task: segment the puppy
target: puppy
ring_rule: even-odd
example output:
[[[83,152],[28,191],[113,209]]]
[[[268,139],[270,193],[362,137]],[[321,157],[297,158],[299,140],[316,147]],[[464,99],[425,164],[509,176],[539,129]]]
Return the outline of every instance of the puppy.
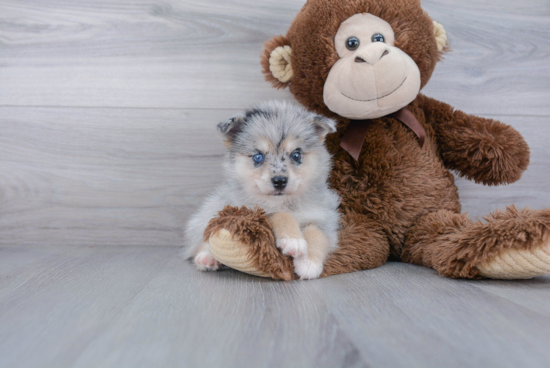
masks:
[[[218,130],[223,134],[228,151],[224,164],[224,181],[204,203],[200,209],[190,220],[186,229],[186,258],[193,258],[198,270],[217,270],[221,265],[213,258],[208,240],[203,239],[203,234],[209,221],[219,213],[226,205],[253,208],[258,207],[266,211],[275,236],[277,246],[283,254],[292,256],[296,274],[302,279],[313,279],[320,276],[327,254],[337,248],[339,217],[339,197],[326,185],[331,166],[331,157],[324,145],[325,136],[335,131],[336,125],[333,120],[307,111],[291,104],[278,102],[267,102],[234,117],[218,125]]]

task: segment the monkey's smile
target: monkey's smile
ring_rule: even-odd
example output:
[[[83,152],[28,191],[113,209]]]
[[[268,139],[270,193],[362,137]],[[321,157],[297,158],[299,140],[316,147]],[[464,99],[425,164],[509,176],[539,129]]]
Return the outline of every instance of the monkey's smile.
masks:
[[[391,92],[381,97],[375,98],[376,99],[362,100],[356,99],[348,96],[341,92],[342,95],[347,98],[355,101],[364,102],[368,102],[378,100],[386,97],[392,94],[398,90],[404,84],[407,79],[407,77],[405,77],[405,78],[399,86]]]

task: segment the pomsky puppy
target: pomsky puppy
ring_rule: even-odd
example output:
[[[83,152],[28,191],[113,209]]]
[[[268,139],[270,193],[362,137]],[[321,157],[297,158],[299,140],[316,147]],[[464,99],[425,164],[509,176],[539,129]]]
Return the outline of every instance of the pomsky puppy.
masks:
[[[325,135],[336,131],[336,124],[332,119],[309,112],[300,107],[288,103],[271,101],[245,111],[218,125],[218,130],[223,134],[228,150],[224,164],[224,180],[214,193],[208,197],[196,214],[191,217],[186,229],[185,257],[192,258],[198,270],[217,270],[220,266],[211,253],[209,242],[202,237],[209,221],[227,205],[239,207],[243,205],[251,209],[258,207],[266,212],[274,232],[277,247],[286,255],[292,255],[296,274],[302,279],[315,279],[321,274],[326,256],[337,248],[339,220],[339,196],[328,188],[327,180],[331,167],[331,157],[324,145]]]

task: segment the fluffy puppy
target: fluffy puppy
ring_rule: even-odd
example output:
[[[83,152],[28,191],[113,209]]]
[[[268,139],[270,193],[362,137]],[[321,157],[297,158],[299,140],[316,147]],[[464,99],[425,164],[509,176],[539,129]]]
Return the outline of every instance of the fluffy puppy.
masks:
[[[335,131],[335,122],[329,118],[312,113],[292,104],[277,102],[267,102],[234,117],[218,125],[218,130],[223,134],[228,151],[224,164],[224,177],[222,183],[213,194],[208,197],[198,212],[191,217],[186,229],[185,257],[193,258],[198,270],[217,270],[220,266],[211,253],[208,240],[202,237],[209,221],[227,205],[239,207],[260,208],[266,211],[273,229],[277,245],[285,255],[292,255],[296,274],[303,279],[319,278],[327,254],[337,248],[339,217],[339,197],[326,185],[331,166],[331,157],[324,145],[325,135]]]

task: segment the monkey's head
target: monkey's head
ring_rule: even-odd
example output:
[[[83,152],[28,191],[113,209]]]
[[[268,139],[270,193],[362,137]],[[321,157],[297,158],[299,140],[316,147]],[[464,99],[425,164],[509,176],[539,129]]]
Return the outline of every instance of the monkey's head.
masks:
[[[420,90],[429,80],[437,62],[446,50],[446,34],[442,26],[433,20],[421,9],[420,0],[308,0],[293,22],[286,36],[277,36],[266,42],[261,62],[267,79],[277,88],[289,87],[295,98],[309,109],[331,116],[337,115],[351,119],[373,119],[390,114],[406,106],[416,98]]]

